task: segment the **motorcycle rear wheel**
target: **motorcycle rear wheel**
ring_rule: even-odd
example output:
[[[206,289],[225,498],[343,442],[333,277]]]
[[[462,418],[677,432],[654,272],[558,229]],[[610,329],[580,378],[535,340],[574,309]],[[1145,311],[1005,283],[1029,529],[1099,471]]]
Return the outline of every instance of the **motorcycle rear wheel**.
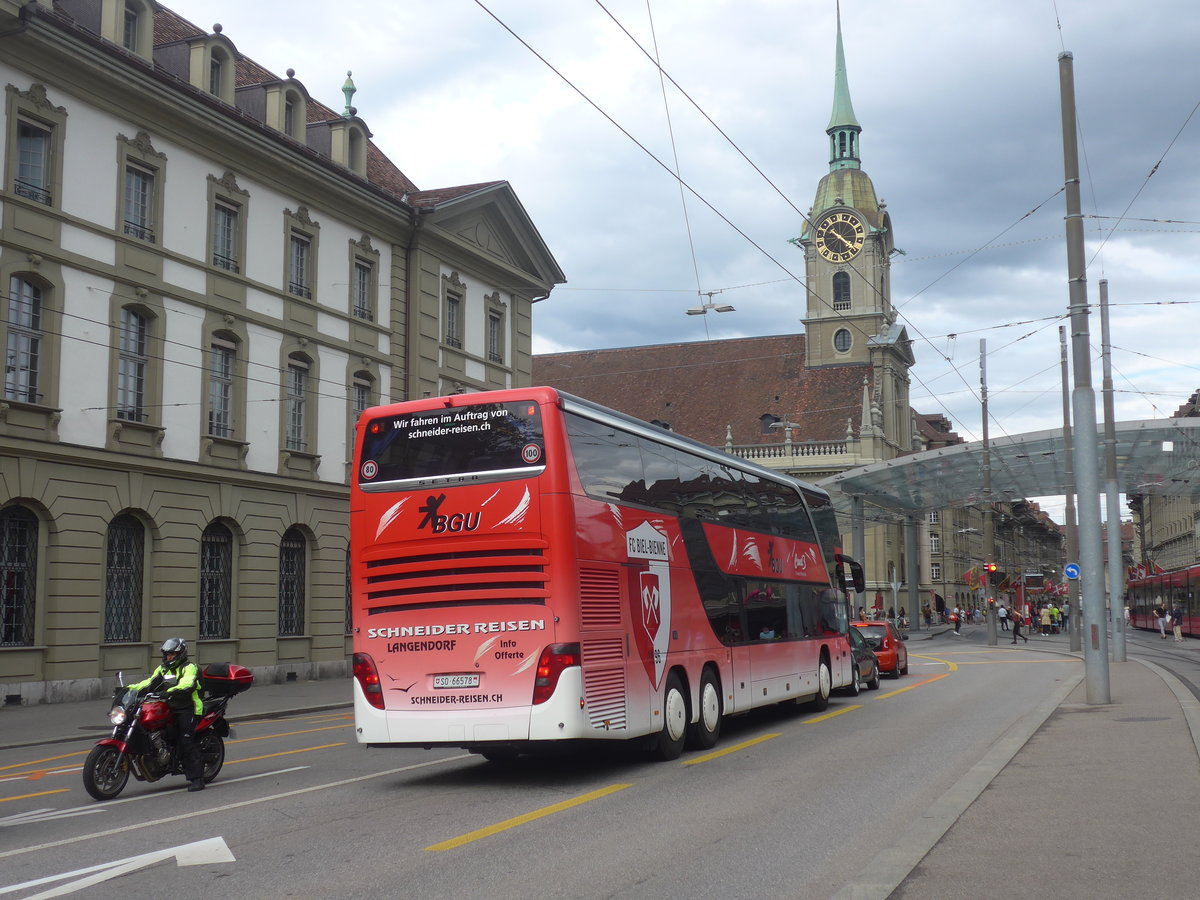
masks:
[[[223,766],[225,751],[223,739],[214,733],[208,732],[197,738],[197,750],[203,765],[203,778],[206,783],[213,782]]]
[[[109,745],[97,745],[90,752],[83,767],[82,776],[85,789],[94,798],[101,801],[111,799],[119,795],[124,788],[129,778],[129,765],[117,748]]]

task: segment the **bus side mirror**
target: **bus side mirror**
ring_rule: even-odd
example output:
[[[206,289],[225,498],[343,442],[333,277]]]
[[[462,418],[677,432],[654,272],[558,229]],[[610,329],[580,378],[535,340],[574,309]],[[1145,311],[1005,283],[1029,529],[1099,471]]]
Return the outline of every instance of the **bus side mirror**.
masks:
[[[860,594],[865,592],[865,580],[863,566],[852,558],[841,554],[835,554],[835,561],[841,588],[848,592],[852,586],[855,592]]]

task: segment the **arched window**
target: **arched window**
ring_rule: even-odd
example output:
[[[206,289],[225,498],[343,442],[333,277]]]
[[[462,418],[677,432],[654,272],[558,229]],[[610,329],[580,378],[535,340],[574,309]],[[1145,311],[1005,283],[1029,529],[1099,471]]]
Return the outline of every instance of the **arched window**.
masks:
[[[0,647],[21,647],[34,645],[38,537],[39,525],[37,518],[30,510],[21,506],[11,506],[0,511]]]
[[[279,561],[278,636],[300,636],[304,634],[305,613],[306,551],[306,541],[302,532],[294,526],[284,534],[280,544]]]
[[[833,297],[833,310],[849,310],[851,306],[850,277],[848,273],[841,271],[834,274],[832,279]]]
[[[233,559],[233,534],[227,527],[219,523],[212,523],[203,531],[200,550],[200,598],[199,609],[200,623],[199,634],[201,639],[228,639],[230,635]]]
[[[144,527],[133,515],[123,514],[112,520],[108,528],[105,580],[105,620],[104,641],[109,642],[132,642],[141,640],[143,599],[144,555]]]

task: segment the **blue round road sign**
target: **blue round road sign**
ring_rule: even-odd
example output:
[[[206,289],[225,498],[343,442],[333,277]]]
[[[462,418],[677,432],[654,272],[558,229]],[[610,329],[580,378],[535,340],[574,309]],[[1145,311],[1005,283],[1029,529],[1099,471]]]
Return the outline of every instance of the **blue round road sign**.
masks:
[[[1072,563],[1066,565],[1064,568],[1064,574],[1069,580],[1074,580],[1080,577],[1080,567],[1076,564]]]

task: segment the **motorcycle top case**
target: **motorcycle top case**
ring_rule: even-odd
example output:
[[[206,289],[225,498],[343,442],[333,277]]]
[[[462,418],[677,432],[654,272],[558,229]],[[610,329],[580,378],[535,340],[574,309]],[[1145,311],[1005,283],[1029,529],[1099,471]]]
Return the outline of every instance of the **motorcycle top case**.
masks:
[[[231,663],[209,663],[201,673],[201,679],[204,690],[214,696],[233,696],[250,688],[253,683],[253,673],[243,666]]]

